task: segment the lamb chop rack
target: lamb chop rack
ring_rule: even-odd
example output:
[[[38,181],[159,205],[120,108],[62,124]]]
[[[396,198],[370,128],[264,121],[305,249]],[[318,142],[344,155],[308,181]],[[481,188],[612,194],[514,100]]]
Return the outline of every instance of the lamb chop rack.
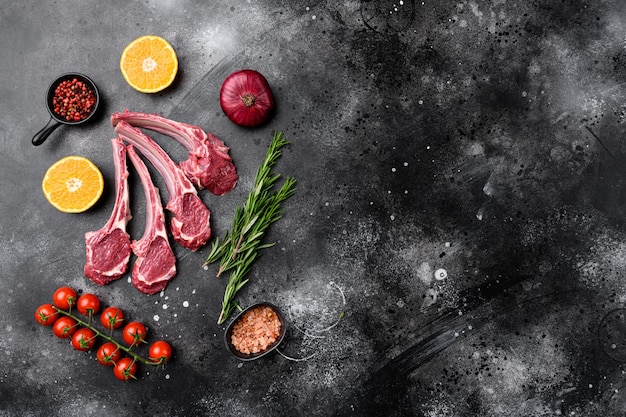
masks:
[[[189,151],[189,158],[179,164],[189,179],[200,189],[205,188],[216,195],[223,195],[234,188],[238,180],[238,175],[229,153],[229,149],[222,140],[211,133],[207,133],[199,127],[184,123],[171,120],[157,114],[149,114],[138,112],[131,112],[127,110],[123,112],[116,112],[111,117],[111,122],[115,127],[120,121],[124,121],[133,126],[150,129],[171,137],[175,139]]]
[[[139,176],[142,183],[146,200],[146,224],[143,235],[140,239],[132,241],[131,248],[137,257],[132,270],[131,282],[140,291],[147,294],[153,294],[165,289],[168,283],[176,274],[176,259],[169,243],[165,223],[165,218],[158,188],[153,183],[148,169],[135,150],[133,145],[129,145],[127,149],[130,158]]]
[[[116,198],[113,210],[108,221],[101,229],[85,233],[86,249],[86,261],[84,267],[84,275],[99,285],[104,285],[120,278],[127,270],[131,253],[131,246],[130,237],[126,230],[128,221],[132,218],[130,210],[128,183],[128,171],[126,161],[126,147],[120,138],[111,139],[113,150],[113,158],[115,173]]]
[[[195,251],[201,247],[209,240],[211,235],[210,218],[210,211],[198,196],[196,189],[180,168],[156,142],[137,128],[124,121],[119,121],[114,129],[123,140],[133,145],[141,152],[163,177],[168,193],[168,201],[165,207],[173,214],[170,225],[170,231],[177,242],[190,250]]]

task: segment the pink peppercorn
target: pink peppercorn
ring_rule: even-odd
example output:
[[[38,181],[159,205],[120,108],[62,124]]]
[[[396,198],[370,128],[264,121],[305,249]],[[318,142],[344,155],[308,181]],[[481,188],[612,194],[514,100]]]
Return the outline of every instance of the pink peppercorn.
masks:
[[[76,78],[63,81],[56,87],[52,101],[53,112],[60,118],[70,122],[76,122],[84,119],[90,115],[94,108],[96,100],[94,91],[82,81]]]

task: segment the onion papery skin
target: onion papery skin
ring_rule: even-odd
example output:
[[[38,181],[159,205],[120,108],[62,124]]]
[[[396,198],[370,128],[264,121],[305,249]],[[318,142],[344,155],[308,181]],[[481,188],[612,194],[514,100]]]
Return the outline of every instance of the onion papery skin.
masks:
[[[240,126],[249,127],[255,127],[264,124],[269,118],[273,111],[275,102],[272,91],[265,77],[257,71],[250,69],[243,69],[235,72],[229,75],[223,83],[220,92],[220,104],[223,111],[232,122]],[[244,103],[251,98],[252,103]]]

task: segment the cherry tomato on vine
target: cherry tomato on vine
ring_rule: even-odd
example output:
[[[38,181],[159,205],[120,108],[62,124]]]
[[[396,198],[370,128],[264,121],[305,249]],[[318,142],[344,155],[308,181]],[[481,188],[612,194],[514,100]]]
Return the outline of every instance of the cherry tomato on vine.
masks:
[[[95,294],[85,293],[79,297],[76,303],[76,307],[81,314],[92,317],[94,315],[99,312],[100,306],[100,300]]]
[[[76,321],[70,317],[66,316],[62,316],[57,319],[53,325],[52,330],[56,337],[61,338],[69,338],[77,331],[76,325]]]
[[[122,310],[116,307],[109,307],[104,310],[100,316],[100,320],[104,327],[110,330],[113,329],[117,329],[122,326],[124,320],[124,316]]]
[[[88,328],[80,328],[72,335],[71,342],[72,346],[77,350],[82,351],[86,351],[92,349],[96,342],[96,335],[94,331]]]
[[[137,368],[137,366],[134,360],[128,357],[123,358],[119,359],[113,369],[115,377],[120,380],[125,381],[131,379],[135,379],[135,375]]]
[[[159,340],[151,344],[149,348],[149,359],[153,362],[161,364],[167,363],[170,359],[172,355],[172,349],[169,343],[163,340]]]
[[[77,296],[76,291],[69,287],[66,286],[58,288],[54,293],[53,296],[53,303],[59,308],[65,310],[69,310],[72,306],[76,304]]]
[[[121,355],[121,351],[118,346],[111,342],[106,342],[99,347],[96,353],[97,360],[101,365],[106,366],[115,366],[116,362],[120,359]]]
[[[145,341],[147,330],[143,324],[139,322],[129,322],[124,328],[122,333],[122,337],[125,342],[130,346],[135,346]]]
[[[52,326],[59,317],[59,313],[55,310],[52,304],[47,303],[40,306],[36,309],[35,314],[35,318],[37,322],[41,325],[46,326]]]

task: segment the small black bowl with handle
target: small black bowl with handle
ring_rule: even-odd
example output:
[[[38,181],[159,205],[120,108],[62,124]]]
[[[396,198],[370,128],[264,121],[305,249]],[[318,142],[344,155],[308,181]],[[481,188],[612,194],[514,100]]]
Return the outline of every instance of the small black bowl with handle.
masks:
[[[33,145],[38,146],[42,144],[55,129],[62,125],[76,126],[85,124],[92,120],[98,112],[100,105],[100,97],[98,89],[96,85],[90,78],[85,75],[80,73],[73,72],[64,74],[58,77],[49,85],[46,96],[46,106],[50,115],[50,119],[46,125],[38,132],[33,136],[32,141]],[[95,102],[91,107],[89,113],[85,115],[78,120],[67,120],[59,114],[56,113],[54,103],[55,92],[58,86],[65,81],[70,81],[75,79],[81,83],[94,94]]]
[[[278,307],[268,302],[261,302],[249,306],[239,313],[228,326],[225,332],[225,343],[227,348],[233,356],[243,361],[251,361],[265,356],[276,349],[283,340],[286,332],[286,322],[284,316]],[[267,348],[257,353],[252,353],[248,354],[238,351],[232,342],[232,335],[234,327],[247,312],[258,307],[269,307],[276,315],[281,324],[279,333],[274,342],[270,344]]]

